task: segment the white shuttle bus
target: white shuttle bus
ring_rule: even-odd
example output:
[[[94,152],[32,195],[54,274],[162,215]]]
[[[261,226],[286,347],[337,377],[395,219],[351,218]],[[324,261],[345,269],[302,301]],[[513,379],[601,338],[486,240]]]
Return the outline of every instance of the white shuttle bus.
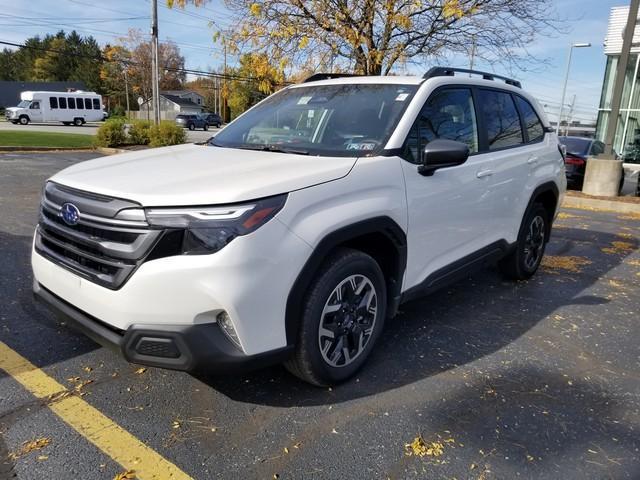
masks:
[[[80,126],[87,122],[101,121],[104,117],[102,101],[102,97],[94,92],[77,91],[73,92],[26,91],[21,93],[21,101],[17,107],[10,107],[6,109],[5,114],[6,120],[16,124],[26,125],[31,122],[61,122],[66,125],[74,124]]]

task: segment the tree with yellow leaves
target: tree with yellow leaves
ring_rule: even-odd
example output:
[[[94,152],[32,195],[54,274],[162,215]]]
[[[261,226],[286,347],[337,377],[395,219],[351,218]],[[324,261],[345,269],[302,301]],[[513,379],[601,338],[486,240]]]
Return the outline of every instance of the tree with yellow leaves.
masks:
[[[535,38],[561,28],[561,24],[554,12],[553,0],[263,0],[224,0],[235,17],[235,25],[228,38],[237,49],[264,53],[276,63],[286,58],[292,64],[308,63],[310,57],[320,64],[364,74],[388,74],[397,64],[416,63],[457,54],[468,55],[473,47],[480,58],[490,63],[506,63],[522,67],[535,58],[528,49]]]

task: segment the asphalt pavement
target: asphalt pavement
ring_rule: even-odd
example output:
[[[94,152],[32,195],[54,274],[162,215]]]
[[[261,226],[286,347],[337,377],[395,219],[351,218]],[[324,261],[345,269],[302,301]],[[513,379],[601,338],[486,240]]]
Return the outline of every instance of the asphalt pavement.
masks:
[[[89,122],[82,126],[77,127],[72,125],[66,126],[59,123],[45,123],[29,124],[25,126],[1,120],[0,121],[0,131],[35,131],[61,133],[66,133],[92,135],[96,134],[101,122]],[[186,130],[188,142],[203,142],[214,136],[216,132],[221,130],[211,126],[207,132],[201,129],[192,131]]]
[[[316,389],[297,380],[280,367],[229,377],[193,377],[188,374],[132,365],[69,328],[33,302],[31,294],[30,246],[43,179],[65,166],[97,154],[64,152],[41,154],[0,154],[0,347],[0,425],[0,479],[109,479],[129,468],[147,478],[153,452],[188,477],[235,479],[407,479],[640,479],[640,364],[638,308],[640,299],[640,217],[593,211],[563,210],[554,229],[543,268],[531,281],[514,283],[504,280],[495,269],[487,269],[428,297],[403,305],[399,316],[388,323],[371,360],[355,379],[334,389]],[[148,448],[126,466],[114,438],[124,438],[129,446]],[[69,389],[64,395],[34,395],[53,381]],[[78,410],[61,408],[73,399]],[[129,433],[125,437],[110,422]]]

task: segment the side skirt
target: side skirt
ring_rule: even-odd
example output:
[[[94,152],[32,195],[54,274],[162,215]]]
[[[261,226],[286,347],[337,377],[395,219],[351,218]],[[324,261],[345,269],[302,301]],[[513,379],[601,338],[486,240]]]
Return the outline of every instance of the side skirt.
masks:
[[[429,294],[439,289],[465,277],[474,271],[490,265],[501,259],[510,253],[516,244],[510,244],[505,240],[500,240],[485,247],[432,273],[421,283],[409,289],[402,294],[401,303],[403,303]]]

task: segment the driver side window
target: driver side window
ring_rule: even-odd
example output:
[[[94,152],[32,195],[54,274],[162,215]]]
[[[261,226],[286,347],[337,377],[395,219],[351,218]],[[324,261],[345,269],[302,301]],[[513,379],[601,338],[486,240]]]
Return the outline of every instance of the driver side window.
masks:
[[[439,138],[458,141],[468,145],[471,153],[478,152],[478,140],[477,123],[471,90],[466,88],[446,88],[436,92],[428,99],[409,133],[404,148],[403,157],[412,163],[421,164],[422,152],[427,144],[433,140]]]

